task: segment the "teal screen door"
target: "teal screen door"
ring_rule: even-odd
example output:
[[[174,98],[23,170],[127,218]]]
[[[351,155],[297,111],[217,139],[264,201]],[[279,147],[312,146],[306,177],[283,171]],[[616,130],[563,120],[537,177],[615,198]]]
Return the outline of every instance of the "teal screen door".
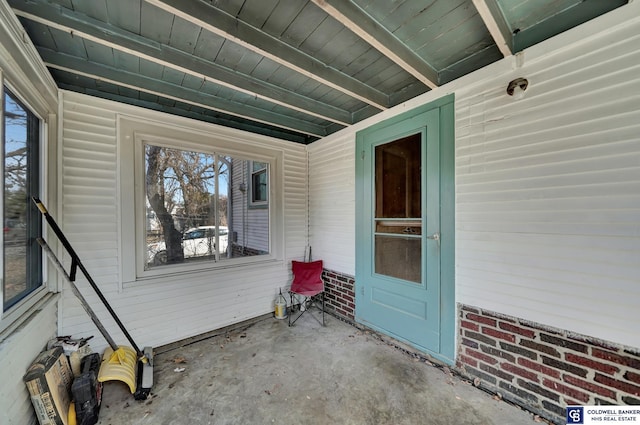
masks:
[[[356,312],[357,320],[419,348],[436,353],[440,350],[440,214],[439,110],[435,109],[373,131],[359,133],[357,140],[358,159],[357,170],[357,234],[358,240],[356,270],[357,289]]]

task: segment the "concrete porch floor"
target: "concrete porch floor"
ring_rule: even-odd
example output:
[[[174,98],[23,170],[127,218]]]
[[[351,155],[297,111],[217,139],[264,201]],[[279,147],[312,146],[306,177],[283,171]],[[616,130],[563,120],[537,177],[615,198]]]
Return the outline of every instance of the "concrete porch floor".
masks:
[[[156,348],[152,395],[145,401],[135,401],[124,385],[118,382],[105,383],[99,425],[139,424],[397,424],[459,425],[484,424],[517,425],[535,423],[532,414],[493,397],[448,372],[446,368],[436,367],[388,344],[371,332],[360,330],[327,314],[324,328],[311,317],[304,316],[290,329],[286,321],[263,317],[204,337]]]

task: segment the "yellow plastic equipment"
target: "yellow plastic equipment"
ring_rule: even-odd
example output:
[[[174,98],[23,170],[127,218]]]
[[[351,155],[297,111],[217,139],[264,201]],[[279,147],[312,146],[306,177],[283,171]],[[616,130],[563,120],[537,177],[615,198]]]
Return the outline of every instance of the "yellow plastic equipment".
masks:
[[[75,408],[75,402],[71,400],[68,411],[67,424],[70,425],[77,425],[77,418]]]
[[[124,346],[119,346],[115,352],[111,347],[106,348],[103,354],[102,361],[98,375],[98,381],[103,382],[113,380],[118,380],[123,382],[128,385],[132,394],[136,393],[136,364],[138,359],[136,351],[130,347]]]

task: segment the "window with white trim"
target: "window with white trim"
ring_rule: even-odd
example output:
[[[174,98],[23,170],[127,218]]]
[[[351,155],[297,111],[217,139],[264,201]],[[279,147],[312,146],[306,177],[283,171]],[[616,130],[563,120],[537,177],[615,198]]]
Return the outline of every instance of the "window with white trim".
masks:
[[[4,313],[43,285],[42,254],[40,247],[36,240],[41,234],[41,217],[30,197],[40,195],[40,148],[40,134],[41,120],[31,111],[5,86],[2,98],[2,187],[3,191],[2,204],[3,229],[2,236],[3,253],[2,258],[2,300]]]
[[[263,162],[253,161],[251,163],[251,174],[250,181],[251,185],[250,196],[251,196],[250,201],[252,206],[266,206],[268,203],[268,164]]]
[[[178,265],[192,265],[197,266],[253,256],[269,255],[270,251],[270,238],[268,200],[268,162],[261,162],[215,151],[186,149],[151,141],[143,142],[144,158],[144,207],[146,214],[144,227],[146,251],[144,270],[158,269]],[[249,185],[257,190],[262,210],[252,211],[246,201],[246,190]],[[256,171],[255,164],[261,164]]]

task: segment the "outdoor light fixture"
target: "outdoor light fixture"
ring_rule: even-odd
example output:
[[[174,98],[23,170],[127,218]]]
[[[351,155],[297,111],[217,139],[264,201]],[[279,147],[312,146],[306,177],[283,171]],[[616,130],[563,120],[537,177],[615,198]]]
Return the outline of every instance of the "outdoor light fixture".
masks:
[[[514,99],[518,100],[522,98],[529,84],[527,79],[523,78],[518,78],[509,82],[507,89],[507,94],[514,97]]]

